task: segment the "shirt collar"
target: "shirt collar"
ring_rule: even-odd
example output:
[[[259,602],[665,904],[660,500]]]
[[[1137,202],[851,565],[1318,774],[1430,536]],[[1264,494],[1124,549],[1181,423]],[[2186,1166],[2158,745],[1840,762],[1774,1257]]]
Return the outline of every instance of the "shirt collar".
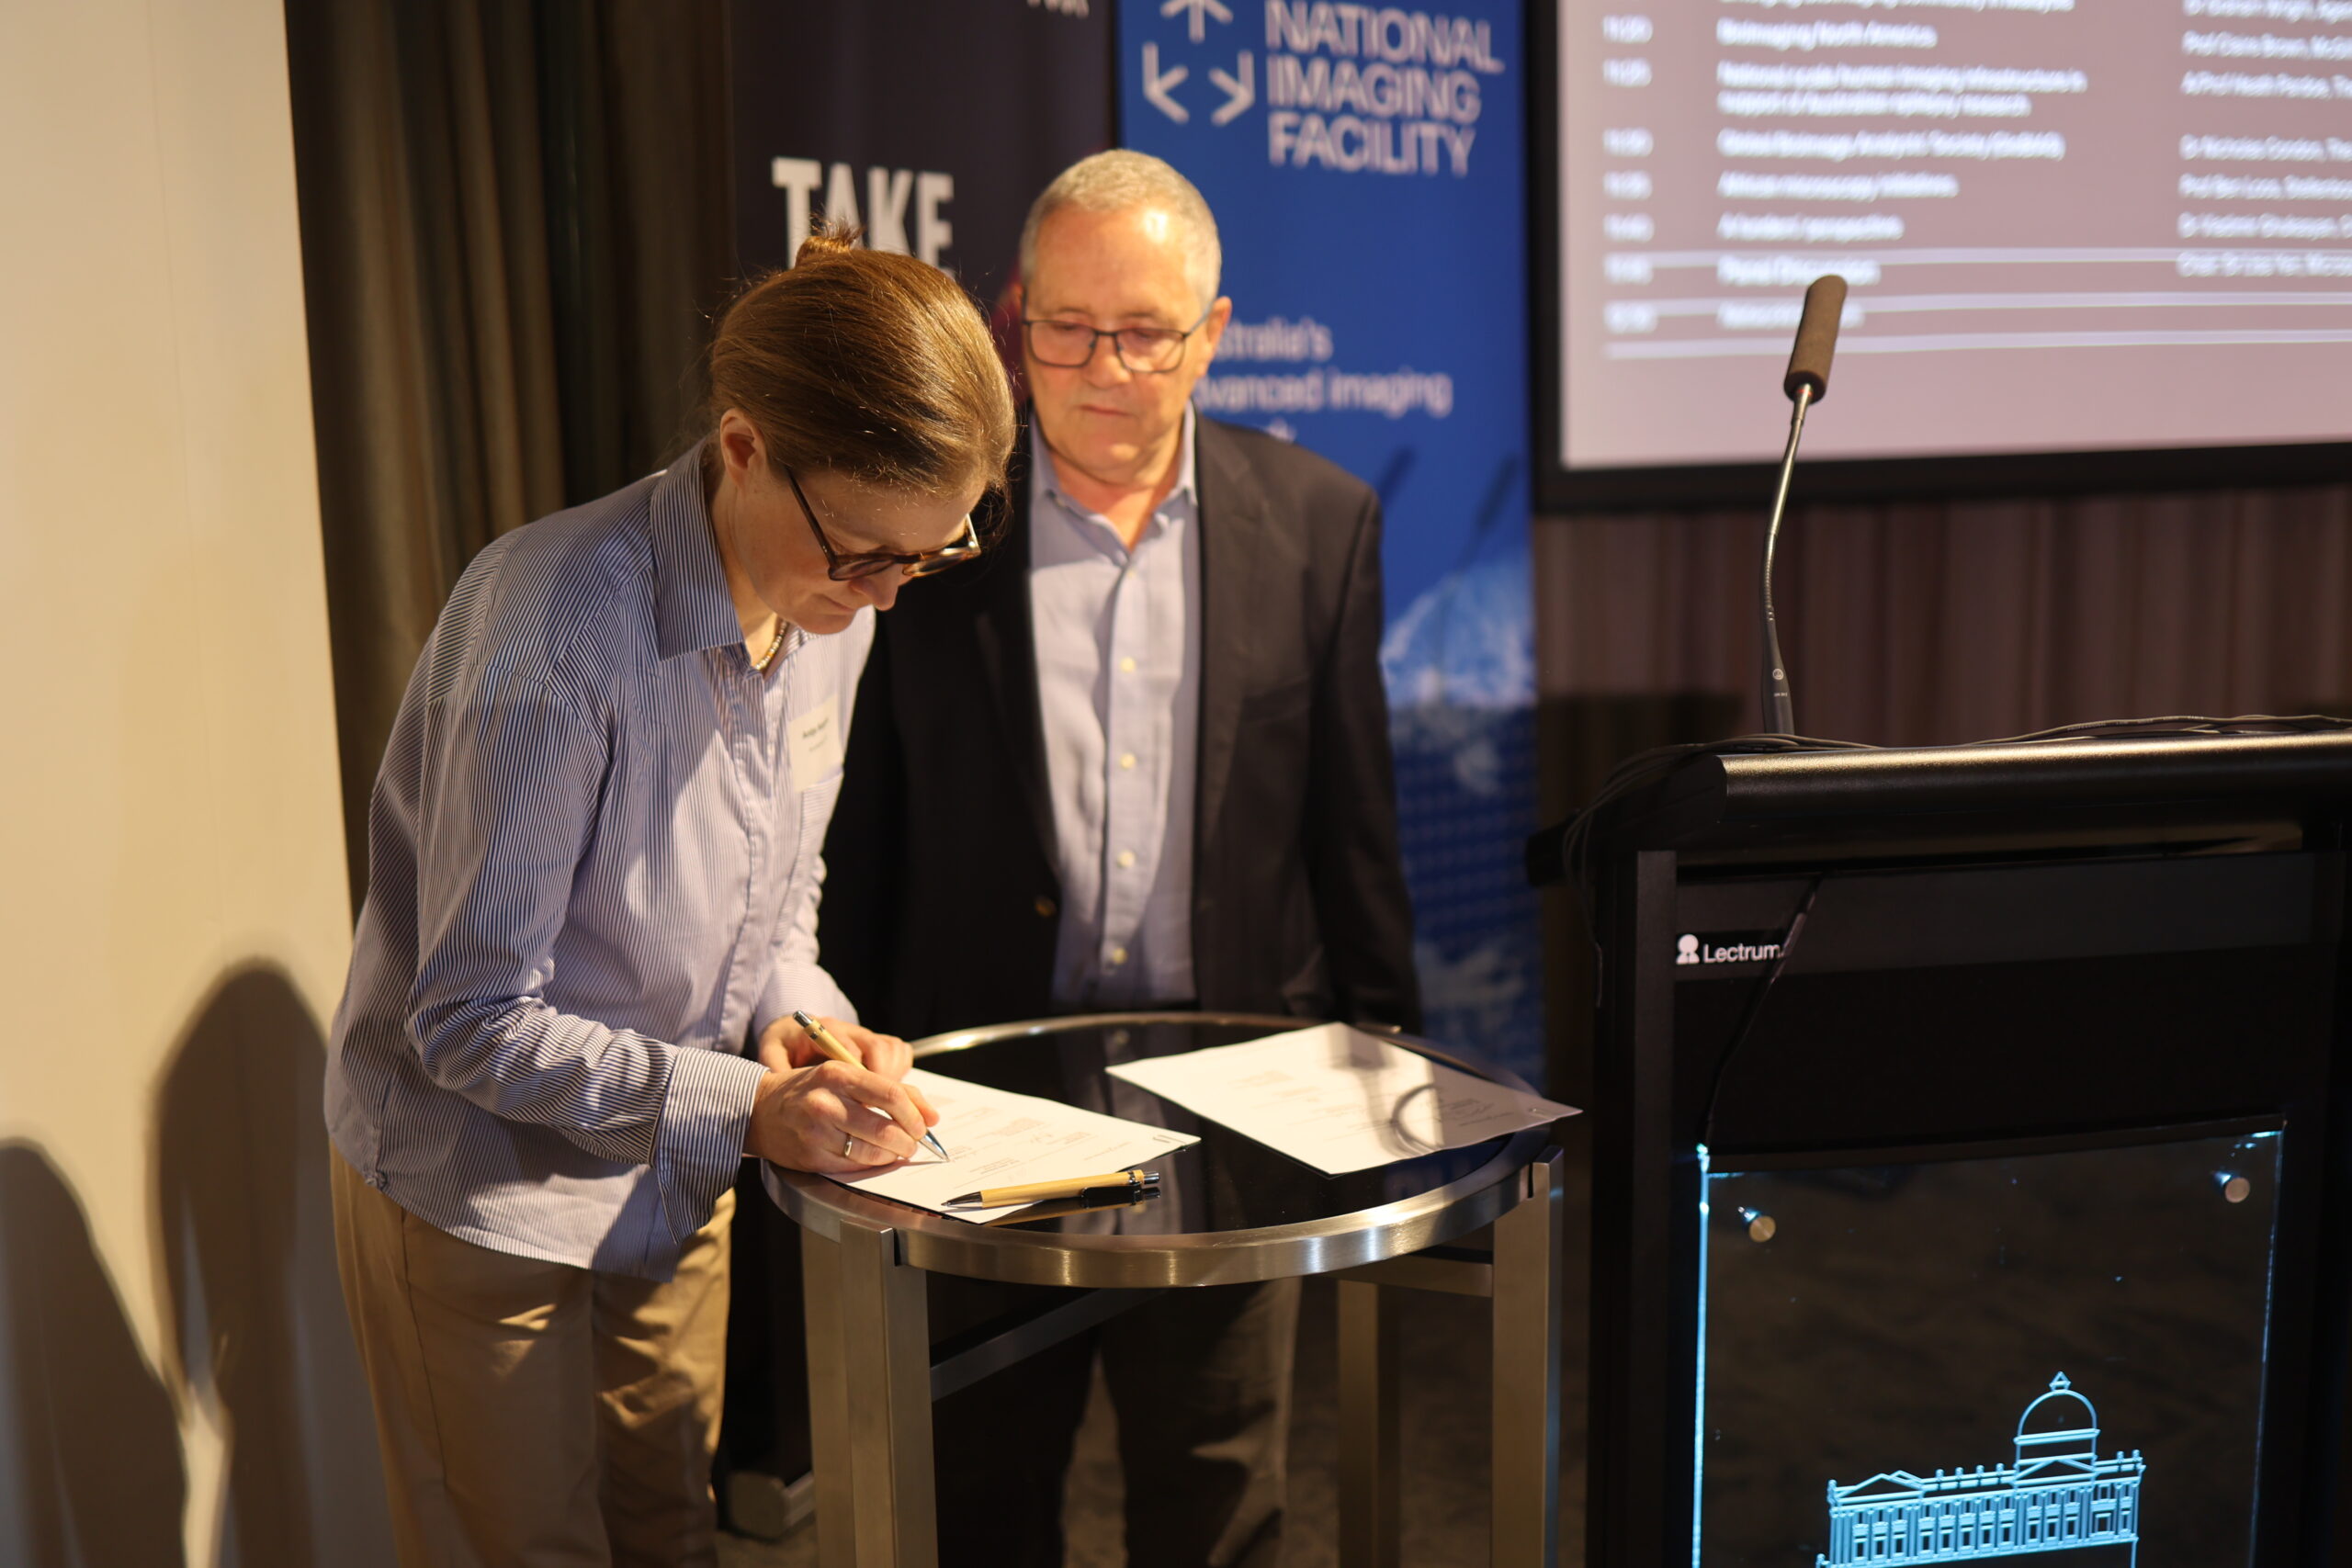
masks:
[[[662,658],[743,642],[743,632],[719,557],[703,490],[702,462],[706,443],[699,443],[659,477],[650,502],[650,534],[654,570],[654,611],[657,650]]]
[[[1072,515],[1094,521],[1099,515],[1072,498],[1060,486],[1055,460],[1036,422],[1033,417],[1030,431],[1032,470],[1037,477],[1040,494],[1048,496]],[[1189,402],[1183,411],[1177,459],[1177,480],[1168,495],[1155,510],[1155,518],[1162,514],[1171,502],[1181,498],[1197,507],[1194,408]]]

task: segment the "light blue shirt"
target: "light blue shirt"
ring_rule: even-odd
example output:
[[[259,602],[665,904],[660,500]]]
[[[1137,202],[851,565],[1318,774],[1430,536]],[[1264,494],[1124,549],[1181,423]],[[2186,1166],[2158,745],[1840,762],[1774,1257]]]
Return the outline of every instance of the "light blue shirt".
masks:
[[[1060,488],[1049,449],[1033,428],[1030,590],[1044,739],[1062,897],[1054,985],[1056,1005],[1069,1010],[1113,1009],[1194,998],[1191,925],[1201,664],[1199,513],[1195,485],[1193,413],[1186,410],[1175,483],[1129,549],[1110,520],[1078,504]]]
[[[345,992],[332,1026],[325,1106],[334,1145],[368,1183],[436,1228],[496,1251],[662,1280],[736,1177],[760,1066],[739,1053],[770,1021],[796,1008],[853,1018],[848,1002],[816,960],[820,848],[841,782],[842,745],[875,626],[869,611],[837,636],[794,633],[764,676],[752,668],[707,517],[696,454],[621,491],[501,536],[464,572],[412,676],[370,802],[370,881]]]

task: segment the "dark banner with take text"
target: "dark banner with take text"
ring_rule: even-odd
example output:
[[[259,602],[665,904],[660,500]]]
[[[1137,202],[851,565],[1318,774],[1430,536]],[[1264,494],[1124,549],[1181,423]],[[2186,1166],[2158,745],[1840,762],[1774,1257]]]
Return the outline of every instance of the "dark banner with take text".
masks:
[[[1108,0],[865,0],[854,6],[736,2],[729,13],[739,261],[747,273],[786,264],[813,221],[842,219],[863,226],[869,245],[915,254],[950,272],[994,311],[1014,274],[1019,233],[1031,199],[1063,166],[1113,143],[1111,17]]]

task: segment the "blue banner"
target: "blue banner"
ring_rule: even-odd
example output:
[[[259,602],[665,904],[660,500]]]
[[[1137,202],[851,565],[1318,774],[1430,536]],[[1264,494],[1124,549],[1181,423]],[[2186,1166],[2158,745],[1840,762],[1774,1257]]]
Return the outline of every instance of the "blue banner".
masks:
[[[1204,413],[1270,431],[1325,455],[1375,486],[1385,505],[1388,626],[1383,656],[1394,714],[1403,830],[1430,1036],[1487,1053],[1536,1077],[1544,1054],[1535,900],[1524,887],[1519,845],[1534,824],[1533,649],[1530,589],[1524,56],[1517,0],[1466,0],[1445,13],[1311,0],[1125,0],[1119,13],[1122,142],[1169,160],[1200,186],[1218,219],[1234,321],[1197,396]]]

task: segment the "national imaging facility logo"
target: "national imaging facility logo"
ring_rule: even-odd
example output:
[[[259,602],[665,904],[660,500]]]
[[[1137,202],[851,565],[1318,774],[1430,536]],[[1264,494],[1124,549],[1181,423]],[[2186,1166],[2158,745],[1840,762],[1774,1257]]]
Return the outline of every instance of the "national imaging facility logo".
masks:
[[[1374,175],[1468,178],[1487,95],[1509,74],[1517,41],[1516,17],[1489,0],[1454,8],[1498,12],[1486,17],[1317,0],[1265,0],[1261,35],[1254,8],[1214,0],[1125,0],[1123,32],[1136,41],[1134,85],[1140,101],[1169,124],[1255,134],[1261,120],[1266,161],[1272,167]]]

